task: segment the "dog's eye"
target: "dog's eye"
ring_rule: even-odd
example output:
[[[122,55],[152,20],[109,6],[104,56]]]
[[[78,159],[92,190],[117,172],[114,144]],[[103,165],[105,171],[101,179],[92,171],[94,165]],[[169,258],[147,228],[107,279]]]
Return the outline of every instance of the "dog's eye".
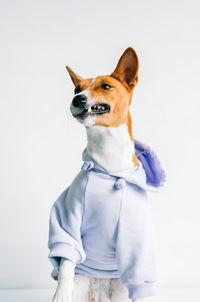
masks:
[[[105,90],[107,90],[111,88],[113,86],[108,85],[110,84],[104,83],[103,84],[102,83],[100,87]]]
[[[81,92],[81,89],[79,85],[75,88],[74,93],[75,94],[77,94]]]

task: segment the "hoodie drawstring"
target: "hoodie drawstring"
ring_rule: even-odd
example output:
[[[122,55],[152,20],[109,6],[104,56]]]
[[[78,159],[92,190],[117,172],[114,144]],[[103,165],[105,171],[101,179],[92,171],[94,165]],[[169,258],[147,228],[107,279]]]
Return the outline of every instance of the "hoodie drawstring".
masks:
[[[92,169],[93,169],[94,165],[93,161],[85,161],[82,166],[81,169],[82,170],[88,171]]]
[[[126,180],[124,178],[120,178],[116,180],[118,181],[115,182],[115,187],[116,189],[120,189],[124,188],[126,184]]]

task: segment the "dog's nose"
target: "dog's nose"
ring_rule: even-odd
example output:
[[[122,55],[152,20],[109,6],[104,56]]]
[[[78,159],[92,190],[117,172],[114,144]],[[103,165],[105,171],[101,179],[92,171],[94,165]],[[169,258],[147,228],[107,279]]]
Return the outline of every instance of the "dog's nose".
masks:
[[[84,105],[85,105],[87,101],[87,97],[85,95],[81,94],[76,96],[73,98],[73,99],[72,103],[74,107],[84,107]]]

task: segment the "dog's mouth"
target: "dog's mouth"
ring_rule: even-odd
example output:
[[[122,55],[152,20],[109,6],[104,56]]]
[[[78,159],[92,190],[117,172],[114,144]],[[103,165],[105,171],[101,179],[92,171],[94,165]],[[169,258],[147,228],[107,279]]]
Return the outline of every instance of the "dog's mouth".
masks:
[[[91,107],[91,111],[92,113],[101,114],[106,113],[110,111],[110,106],[108,104],[104,103],[99,103],[97,104],[96,104]]]
[[[84,108],[82,112],[78,114],[75,114],[74,117],[83,117],[87,116],[94,114],[101,114],[108,113],[110,110],[110,106],[108,104],[104,103],[97,103],[90,107],[86,108]]]

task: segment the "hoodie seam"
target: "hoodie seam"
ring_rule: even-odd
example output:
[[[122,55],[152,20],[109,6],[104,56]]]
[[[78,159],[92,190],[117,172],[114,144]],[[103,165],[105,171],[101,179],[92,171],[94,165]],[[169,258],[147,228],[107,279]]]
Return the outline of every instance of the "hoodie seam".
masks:
[[[120,217],[122,206],[123,199],[124,195],[124,192],[125,188],[122,188],[121,190],[121,194],[120,203],[118,216],[117,227],[116,233],[115,248],[115,253],[116,251],[116,247],[117,243],[118,233],[119,229]],[[117,258],[117,252],[116,255],[116,260],[118,263]]]
[[[146,286],[147,286],[147,287],[152,285],[156,283],[156,280],[152,280],[148,281],[144,280],[146,281],[136,282],[135,282],[128,284],[125,285],[130,288],[131,287]]]
[[[81,232],[82,234],[82,229],[84,221],[85,215],[85,210],[86,206],[85,204],[86,196],[86,192],[89,179],[89,178],[91,171],[88,171],[87,174],[87,180],[85,186],[83,198],[83,208],[82,217],[80,229],[80,235],[82,235]]]

